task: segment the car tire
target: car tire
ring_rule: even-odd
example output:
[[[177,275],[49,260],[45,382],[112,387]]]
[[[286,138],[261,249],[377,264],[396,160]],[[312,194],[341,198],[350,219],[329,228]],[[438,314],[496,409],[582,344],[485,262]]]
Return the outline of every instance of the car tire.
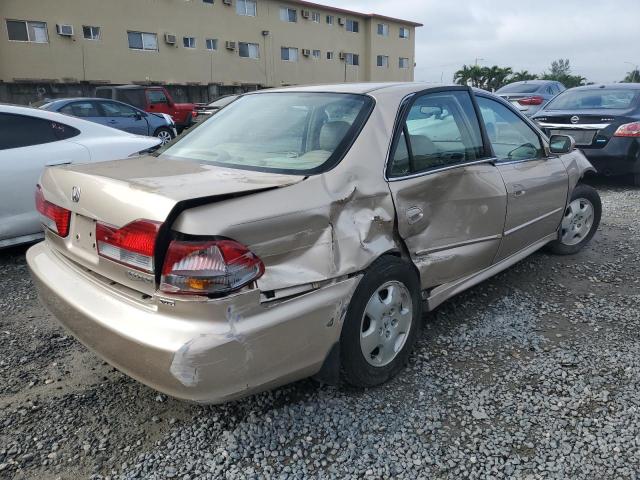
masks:
[[[348,308],[340,339],[340,357],[342,378],[349,384],[358,387],[370,387],[382,384],[396,375],[404,366],[419,335],[422,319],[422,308],[420,282],[413,266],[394,256],[383,256],[377,260],[368,268],[356,289]]]
[[[162,145],[163,145],[171,141],[174,137],[173,133],[169,128],[161,127],[154,132],[154,136],[158,138],[162,141]]]
[[[581,250],[592,238],[597,230],[600,222],[602,210],[601,200],[597,190],[590,186],[585,184],[578,184],[573,191],[569,204],[566,209],[560,229],[558,239],[549,244],[549,250],[553,253],[560,255],[567,255],[574,254]]]

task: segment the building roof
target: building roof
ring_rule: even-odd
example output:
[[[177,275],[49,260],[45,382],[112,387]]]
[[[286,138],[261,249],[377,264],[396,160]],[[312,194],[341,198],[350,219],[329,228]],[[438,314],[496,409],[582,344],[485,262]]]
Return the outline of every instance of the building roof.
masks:
[[[372,13],[364,13],[340,8],[303,0],[287,0],[291,3],[299,4],[311,8],[319,8],[345,14],[346,15],[351,15],[369,18],[375,18],[401,23],[415,27],[422,27],[423,24],[408,20],[400,19]]]

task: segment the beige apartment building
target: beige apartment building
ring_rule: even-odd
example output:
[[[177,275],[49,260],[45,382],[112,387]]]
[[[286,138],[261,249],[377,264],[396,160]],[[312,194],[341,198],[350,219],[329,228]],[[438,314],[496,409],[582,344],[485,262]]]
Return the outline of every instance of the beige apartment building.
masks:
[[[412,81],[414,76],[415,29],[422,24],[375,14],[365,14],[304,1],[287,0],[0,0],[0,101],[29,102],[39,98],[75,95],[91,95],[95,86],[106,84],[162,84],[168,86],[179,100],[205,101],[222,94],[294,84],[366,81]]]

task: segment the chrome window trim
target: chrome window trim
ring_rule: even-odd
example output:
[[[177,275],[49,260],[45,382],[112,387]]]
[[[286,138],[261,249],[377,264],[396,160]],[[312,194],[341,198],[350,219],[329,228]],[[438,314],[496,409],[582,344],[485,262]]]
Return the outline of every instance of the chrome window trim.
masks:
[[[556,129],[579,130],[599,130],[604,129],[610,126],[610,124],[562,124],[550,123],[538,122],[539,127],[544,128]]]
[[[409,175],[387,178],[385,169],[385,180],[388,182],[394,182],[396,181],[410,179],[432,174],[438,173],[463,167],[487,163],[494,165],[497,163],[497,159],[495,157],[491,157],[452,165],[425,170],[421,172],[417,172],[413,174]]]

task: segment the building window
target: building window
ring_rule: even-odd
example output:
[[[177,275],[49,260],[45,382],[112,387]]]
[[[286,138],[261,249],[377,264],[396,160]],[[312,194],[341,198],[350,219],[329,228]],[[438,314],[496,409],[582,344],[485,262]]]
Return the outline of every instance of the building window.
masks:
[[[184,48],[188,48],[195,49],[196,47],[196,38],[194,37],[183,37],[183,44]]]
[[[321,51],[319,50],[312,50],[312,58],[315,59],[320,59],[321,57]]]
[[[203,2],[204,3],[213,5],[214,4],[214,0],[202,0]]]
[[[283,21],[292,23],[297,22],[297,10],[292,8],[282,7],[280,9],[280,19]]]
[[[356,33],[359,32],[359,22],[354,20],[348,19],[346,22],[346,29],[347,31]]]
[[[85,39],[94,40],[99,40],[100,38],[100,34],[101,30],[100,27],[92,26],[83,26],[83,35]]]
[[[283,61],[296,62],[298,61],[298,48],[285,47],[281,47],[281,58]]]
[[[377,66],[379,67],[388,68],[389,64],[388,62],[389,58],[388,56],[382,55],[378,55],[377,58]]]
[[[239,55],[240,57],[256,59],[260,57],[259,52],[259,44],[253,43],[239,42]]]
[[[345,56],[345,60],[348,65],[358,66],[359,64],[359,55],[354,53],[346,53]]]
[[[321,13],[313,11],[315,12],[311,12],[311,17],[312,21],[316,23],[320,23],[320,14]]]
[[[409,59],[407,58],[400,57],[399,60],[399,68],[404,69],[410,68],[409,67]]]
[[[245,16],[256,16],[257,9],[256,4],[256,0],[236,0],[236,10],[238,15]]]
[[[6,20],[9,40],[14,41],[18,41],[38,43],[48,43],[48,37],[47,26],[45,22],[28,21]]]
[[[327,15],[326,18],[326,23],[329,25],[333,25],[334,23],[334,16],[332,15]]]
[[[399,37],[404,39],[408,39],[410,34],[409,31],[409,29],[404,27],[400,27],[399,33]]]
[[[387,24],[381,23],[377,25],[377,33],[378,35],[387,37],[389,34],[389,25]]]
[[[206,44],[206,49],[209,50],[217,50],[218,46],[218,39],[215,39],[209,38],[205,40]]]
[[[141,32],[127,31],[129,47],[130,49],[141,50],[157,51],[158,49],[157,35],[155,33]]]

